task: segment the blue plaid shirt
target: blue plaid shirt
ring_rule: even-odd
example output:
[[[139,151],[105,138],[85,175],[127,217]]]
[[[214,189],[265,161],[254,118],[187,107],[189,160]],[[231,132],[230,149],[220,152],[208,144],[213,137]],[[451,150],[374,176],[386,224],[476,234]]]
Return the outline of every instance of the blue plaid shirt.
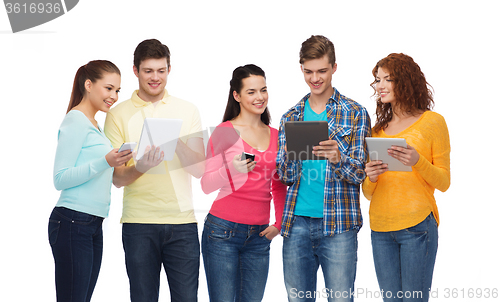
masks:
[[[328,236],[342,233],[352,229],[360,229],[362,225],[362,218],[359,199],[360,191],[360,185],[366,176],[364,170],[368,155],[364,138],[371,133],[370,118],[365,108],[354,101],[342,95],[334,88],[334,92],[326,105],[329,133],[329,138],[337,141],[341,156],[340,163],[334,164],[327,161],[324,194],[323,221],[323,235]],[[289,185],[282,221],[282,234],[285,238],[290,235],[297,195],[301,177],[301,161],[288,160],[285,150],[286,140],[284,129],[284,123],[288,121],[303,121],[305,102],[311,94],[307,94],[301,101],[281,117],[279,132],[279,148],[277,156],[277,170],[281,181]]]

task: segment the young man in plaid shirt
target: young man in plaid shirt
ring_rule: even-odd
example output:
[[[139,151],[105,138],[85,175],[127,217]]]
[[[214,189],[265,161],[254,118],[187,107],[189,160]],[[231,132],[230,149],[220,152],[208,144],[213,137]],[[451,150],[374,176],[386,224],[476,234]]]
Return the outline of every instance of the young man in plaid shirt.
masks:
[[[365,176],[364,170],[367,157],[365,139],[370,133],[370,119],[364,107],[339,93],[331,84],[332,76],[337,68],[333,43],[324,36],[312,36],[302,43],[300,53],[301,70],[311,91],[302,100],[283,115],[280,124],[277,161],[278,173],[281,181],[289,185],[282,223],[284,276],[289,301],[315,301],[315,297],[327,297],[329,301],[353,301],[354,286],[357,258],[357,233],[362,225],[362,221],[359,199],[360,186]],[[288,121],[322,121],[328,121],[329,138],[313,148],[313,153],[326,160],[289,160],[287,156],[284,123]],[[326,286],[322,291],[316,291],[317,270],[321,264]]]

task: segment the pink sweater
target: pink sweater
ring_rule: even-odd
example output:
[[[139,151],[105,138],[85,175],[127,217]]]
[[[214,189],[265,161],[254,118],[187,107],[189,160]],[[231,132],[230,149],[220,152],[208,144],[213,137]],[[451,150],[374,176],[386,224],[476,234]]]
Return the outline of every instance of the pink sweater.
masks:
[[[275,213],[275,221],[274,225],[279,231],[281,227],[281,221],[286,194],[286,186],[280,182],[276,171],[276,159],[278,136],[278,131],[270,126],[270,142],[268,148],[262,152],[253,148],[241,139],[231,123],[227,121],[220,124],[212,134],[207,147],[207,156],[205,172],[201,180],[202,190],[207,194],[219,190],[219,193],[210,210],[212,215],[232,222],[253,225],[263,225],[269,223],[270,209],[270,202],[273,198]],[[239,173],[232,164],[233,157],[243,151],[255,154],[256,167],[250,173]]]

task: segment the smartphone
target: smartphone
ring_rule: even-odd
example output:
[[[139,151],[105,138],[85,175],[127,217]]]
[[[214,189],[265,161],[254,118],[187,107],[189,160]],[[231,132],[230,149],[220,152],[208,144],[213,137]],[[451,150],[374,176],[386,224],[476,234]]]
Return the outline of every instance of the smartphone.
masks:
[[[242,152],[241,156],[241,160],[243,161],[247,159],[250,159],[250,163],[251,162],[255,160],[255,155],[250,153],[244,152]]]
[[[132,142],[126,142],[122,144],[118,151],[119,152],[125,151],[126,150],[130,150],[132,152],[137,144],[138,143]]]

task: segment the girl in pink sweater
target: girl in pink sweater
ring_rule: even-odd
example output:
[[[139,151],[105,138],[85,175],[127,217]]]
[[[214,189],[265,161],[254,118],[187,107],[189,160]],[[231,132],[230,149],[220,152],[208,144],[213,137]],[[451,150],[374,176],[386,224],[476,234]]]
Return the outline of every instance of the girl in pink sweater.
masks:
[[[262,301],[268,273],[270,242],[279,232],[287,187],[280,182],[276,172],[275,162],[277,150],[278,131],[270,126],[270,115],[267,108],[268,96],[264,70],[251,64],[234,69],[229,96],[223,121],[212,133],[207,149],[207,157],[205,173],[201,180],[202,189],[207,194],[219,189],[219,193],[206,218],[202,239],[202,251],[209,292],[210,301]],[[269,226],[270,206],[271,198],[274,204],[275,223]],[[243,152],[250,153],[256,157],[252,160],[249,155],[244,157]]]

